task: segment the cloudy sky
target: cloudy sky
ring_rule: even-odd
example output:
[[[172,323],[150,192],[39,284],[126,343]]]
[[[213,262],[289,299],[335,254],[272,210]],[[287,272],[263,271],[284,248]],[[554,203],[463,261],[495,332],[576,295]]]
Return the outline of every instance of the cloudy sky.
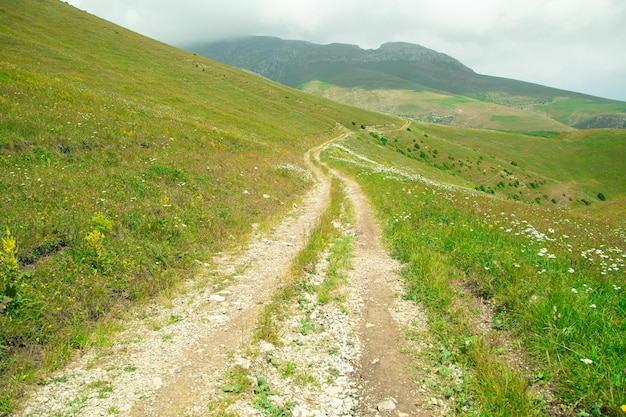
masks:
[[[385,0],[93,0],[68,0],[72,5],[142,34],[176,46],[199,40],[211,40],[244,35],[268,35],[325,44],[335,42],[356,44],[364,48],[376,48],[383,43],[393,41],[412,42],[450,55],[479,73],[517,79],[589,94],[626,101],[626,1],[619,0]]]

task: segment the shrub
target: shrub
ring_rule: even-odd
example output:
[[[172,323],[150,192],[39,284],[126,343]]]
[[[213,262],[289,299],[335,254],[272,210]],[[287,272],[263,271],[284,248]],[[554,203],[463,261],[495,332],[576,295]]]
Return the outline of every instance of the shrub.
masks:
[[[2,240],[2,247],[0,251],[0,282],[2,291],[0,294],[0,313],[9,308],[14,300],[19,296],[18,292],[21,286],[21,277],[19,273],[19,267],[17,259],[17,246],[16,241],[12,236],[8,228],[7,228],[5,237]]]
[[[597,196],[600,201],[606,201],[606,197],[601,191]]]

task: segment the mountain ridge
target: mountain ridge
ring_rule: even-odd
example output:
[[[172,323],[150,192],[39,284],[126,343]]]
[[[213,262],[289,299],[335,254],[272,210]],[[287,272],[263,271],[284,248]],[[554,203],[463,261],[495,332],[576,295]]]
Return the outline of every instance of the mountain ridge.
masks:
[[[226,64],[252,71],[272,80],[295,88],[304,89],[314,80],[345,89],[362,88],[369,91],[398,90],[441,93],[450,96],[463,96],[481,102],[509,107],[526,111],[535,118],[546,117],[572,128],[626,128],[626,103],[590,95],[508,78],[479,74],[453,57],[417,44],[405,42],[388,42],[375,49],[363,49],[356,45],[337,43],[322,45],[300,40],[286,40],[269,36],[248,36],[211,42],[202,42],[182,46],[187,50],[222,62]],[[396,109],[392,114],[426,120],[427,113],[414,117]],[[448,120],[452,115],[447,114],[430,120]],[[357,101],[343,101],[358,106],[362,104]],[[366,107],[374,110],[390,112],[376,107]],[[492,128],[492,124],[473,126]],[[562,100],[569,100],[567,106],[563,106]],[[468,109],[460,108],[461,112]],[[504,111],[503,116],[509,115]]]
[[[594,97],[589,95],[507,78],[479,74],[456,59],[444,53],[413,43],[396,41],[383,43],[377,49],[364,49],[356,45],[341,43],[334,43],[323,45],[301,40],[287,40],[270,36],[248,36],[211,42],[198,43],[186,45],[185,49],[231,65],[241,67],[246,64],[246,69],[262,68],[266,63],[277,63],[292,58],[307,59],[307,61],[293,65],[306,65],[332,62],[354,64],[373,64],[385,62],[409,62],[422,64],[422,69],[426,66],[450,71],[457,70],[457,75],[463,73],[477,77],[483,82],[487,81],[498,82],[512,81],[518,85],[542,87],[551,91],[572,94],[578,97]],[[259,69],[261,75],[274,79],[274,73]],[[290,80],[284,80],[285,84],[296,87]]]

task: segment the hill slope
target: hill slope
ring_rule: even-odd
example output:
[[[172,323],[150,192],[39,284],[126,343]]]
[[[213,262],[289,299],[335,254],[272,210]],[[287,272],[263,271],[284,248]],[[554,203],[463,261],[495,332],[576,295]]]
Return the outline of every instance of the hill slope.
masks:
[[[0,190],[0,219],[3,241],[0,255],[0,413],[10,409],[24,382],[36,381],[36,368],[54,368],[76,350],[95,340],[107,317],[153,295],[166,291],[193,272],[195,260],[206,261],[215,251],[241,244],[255,224],[265,225],[286,211],[312,185],[303,167],[303,151],[333,136],[336,124],[394,124],[392,118],[315,97],[146,38],[85,13],[56,0],[0,1]]]
[[[351,92],[344,95],[343,100],[352,104],[363,105],[367,102],[351,89],[360,88],[375,92],[384,91],[409,91],[422,94],[442,93],[449,97],[462,96],[482,102],[534,112],[535,120],[538,112],[542,117],[552,118],[565,125],[579,128],[598,127],[626,128],[626,103],[619,102],[515,80],[478,74],[455,59],[446,55],[415,44],[398,42],[383,44],[379,49],[365,50],[353,45],[337,44],[321,45],[300,41],[291,41],[268,37],[248,37],[237,39],[185,46],[190,50],[228,64],[254,71],[273,80],[295,87],[304,87],[312,81],[319,81]],[[431,112],[421,111],[408,112],[404,109],[393,109],[394,114],[404,114],[417,119],[440,122],[441,117],[432,118]],[[428,100],[421,97],[413,97],[413,104],[427,104]],[[521,116],[500,108],[501,116]],[[553,123],[554,130],[566,130],[565,126],[560,127]],[[469,124],[474,127],[495,127],[490,125]],[[546,125],[541,126],[529,130],[543,130]],[[444,114],[448,119],[455,112]],[[468,109],[464,106],[457,106],[464,111]],[[376,105],[364,106],[372,108]]]

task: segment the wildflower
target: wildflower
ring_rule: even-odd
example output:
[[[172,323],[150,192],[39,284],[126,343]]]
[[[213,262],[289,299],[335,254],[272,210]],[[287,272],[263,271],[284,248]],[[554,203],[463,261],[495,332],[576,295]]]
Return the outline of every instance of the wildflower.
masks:
[[[597,304],[592,304],[588,307],[595,309],[597,308],[596,305]]]
[[[585,358],[581,358],[581,361],[585,364],[589,365],[593,363],[594,362],[590,359]]]
[[[579,293],[578,292],[576,288],[571,288],[571,292],[575,294]]]
[[[572,268],[569,268],[568,271],[569,273],[573,273],[576,271]]]
[[[548,254],[548,258],[551,259],[555,259],[556,257],[556,255],[552,254]]]
[[[514,264],[513,266],[516,268],[520,268],[521,266],[519,264],[515,263]]]

